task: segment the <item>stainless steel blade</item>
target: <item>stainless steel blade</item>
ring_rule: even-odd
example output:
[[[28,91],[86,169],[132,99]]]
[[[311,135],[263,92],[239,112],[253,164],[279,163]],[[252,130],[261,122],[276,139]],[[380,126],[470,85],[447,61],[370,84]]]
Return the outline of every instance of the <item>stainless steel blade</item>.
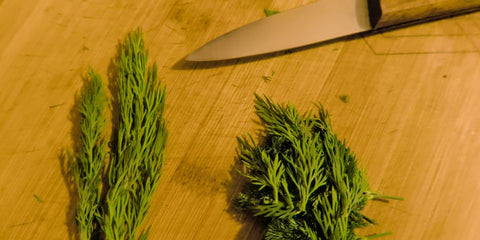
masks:
[[[373,28],[370,25],[367,2],[366,0],[320,0],[320,1],[264,18],[257,21],[234,30],[217,38],[203,46],[188,56],[185,60],[192,61],[211,61],[229,59],[261,54],[308,45],[314,43],[370,30]]]

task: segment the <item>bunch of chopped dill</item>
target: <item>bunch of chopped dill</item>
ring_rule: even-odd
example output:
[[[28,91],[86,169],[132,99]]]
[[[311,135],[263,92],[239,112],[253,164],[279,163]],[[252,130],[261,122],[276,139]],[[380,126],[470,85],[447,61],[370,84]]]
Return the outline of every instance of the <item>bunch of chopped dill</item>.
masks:
[[[375,222],[361,213],[368,200],[375,198],[390,198],[371,192],[364,171],[358,168],[355,155],[333,132],[327,111],[318,104],[318,114],[301,115],[294,106],[275,104],[266,96],[255,95],[255,105],[256,113],[265,125],[266,134],[262,143],[257,144],[251,136],[239,137],[239,157],[245,168],[242,173],[248,180],[245,191],[239,194],[234,203],[240,210],[250,212],[267,220],[268,224],[264,236],[265,240],[305,240],[309,239],[340,240],[371,239],[389,234],[385,233],[362,238],[356,235],[354,230]]]
[[[115,63],[117,71],[115,82],[118,87],[118,97],[119,109],[118,122],[113,130],[110,150],[108,150],[104,134],[106,119],[104,112],[108,101],[100,75],[91,69],[80,98],[81,132],[81,144],[74,154],[69,153],[70,165],[76,184],[78,195],[78,205],[76,213],[77,224],[79,229],[79,236],[80,240],[95,239],[122,240],[127,239],[147,239],[148,231],[142,231],[137,235],[151,202],[155,190],[159,181],[164,160],[163,153],[167,137],[167,132],[163,116],[165,100],[165,87],[161,86],[157,79],[157,68],[154,62],[152,67],[147,67],[148,53],[144,45],[143,35],[140,29],[129,33],[119,49],[119,55]],[[101,179],[109,179],[103,185]]]

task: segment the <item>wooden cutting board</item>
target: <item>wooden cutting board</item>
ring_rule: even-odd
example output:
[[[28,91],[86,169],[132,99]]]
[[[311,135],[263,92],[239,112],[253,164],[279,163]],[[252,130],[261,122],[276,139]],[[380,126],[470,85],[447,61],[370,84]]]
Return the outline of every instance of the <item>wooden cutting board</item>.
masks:
[[[209,40],[239,26],[264,17],[263,9],[287,10],[313,1],[269,0],[165,0],[161,1],[135,0],[104,1],[96,0],[21,0],[0,0],[0,239],[75,239],[75,194],[61,151],[77,139],[78,119],[75,115],[74,100],[82,85],[82,77],[90,66],[98,70],[108,83],[108,68],[117,44],[130,31],[142,26],[151,59],[157,62],[161,79],[168,89],[166,112],[169,134],[164,171],[145,225],[152,225],[149,239],[261,239],[262,222],[233,211],[230,204],[243,183],[235,169],[240,167],[235,154],[237,136],[262,130],[253,111],[253,93],[266,94],[276,101],[293,103],[302,111],[313,109],[315,103],[321,103],[329,110],[334,128],[358,156],[368,173],[372,189],[385,194],[405,197],[405,201],[371,202],[364,211],[368,216],[378,221],[378,225],[359,230],[361,235],[390,231],[394,234],[383,239],[477,239],[480,232],[480,12],[373,35],[364,35],[303,48],[290,52],[215,63],[187,63],[182,60],[186,55]],[[338,96],[349,95],[348,103],[342,102]],[[275,73],[268,81],[261,76],[270,76]]]

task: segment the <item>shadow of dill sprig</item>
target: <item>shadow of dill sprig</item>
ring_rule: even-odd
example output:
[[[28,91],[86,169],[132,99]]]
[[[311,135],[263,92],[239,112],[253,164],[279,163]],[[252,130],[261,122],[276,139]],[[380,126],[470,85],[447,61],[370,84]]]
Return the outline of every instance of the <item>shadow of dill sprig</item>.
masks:
[[[249,181],[246,188],[233,203],[241,210],[248,211],[269,221],[264,237],[267,240],[290,239],[294,240],[313,239],[345,240],[371,239],[383,236],[389,233],[361,237],[357,236],[354,230],[375,222],[361,213],[368,200],[379,198],[400,199],[400,198],[384,196],[370,191],[364,171],[358,168],[355,155],[333,132],[327,111],[320,104],[316,115],[310,112],[302,116],[294,106],[275,104],[268,97],[255,94],[255,111],[265,126],[266,134],[265,141],[257,144],[250,135],[238,138],[239,145],[238,150],[239,158],[247,170],[241,172]]]

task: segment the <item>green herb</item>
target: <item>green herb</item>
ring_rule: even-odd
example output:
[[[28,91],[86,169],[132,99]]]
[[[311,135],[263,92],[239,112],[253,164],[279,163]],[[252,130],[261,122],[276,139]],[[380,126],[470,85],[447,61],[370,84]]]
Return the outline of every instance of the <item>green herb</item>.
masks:
[[[102,80],[100,75],[91,69],[88,74],[88,78],[81,93],[80,100],[80,108],[81,120],[80,124],[81,132],[81,147],[75,155],[68,153],[70,164],[75,181],[78,194],[78,199],[76,217],[79,228],[79,236],[81,240],[91,239],[93,232],[96,230],[100,216],[100,195],[101,175],[103,171],[107,155],[107,147],[103,132],[106,126],[106,118],[104,113],[107,102],[106,94],[104,89]]]
[[[33,195],[36,200],[41,203],[45,203],[44,202],[38,195],[35,194]]]
[[[120,48],[119,57],[115,63],[118,70],[116,81],[118,86],[119,118],[118,127],[113,129],[113,138],[110,148],[108,171],[106,164],[108,150],[104,134],[106,119],[104,113],[107,103],[107,99],[101,76],[93,70],[89,71],[88,78],[81,93],[79,110],[81,117],[81,143],[75,154],[68,152],[71,169],[74,177],[78,194],[78,204],[76,215],[80,240],[95,239],[121,240],[128,239],[147,239],[149,228],[140,232],[138,238],[136,236],[140,226],[144,219],[159,181],[164,160],[164,151],[167,135],[163,114],[165,102],[165,87],[161,86],[157,78],[157,69],[156,64],[147,68],[148,54],[145,48],[142,31],[139,29],[130,33]],[[108,174],[108,182],[103,186],[102,181],[104,174]]]
[[[275,71],[272,71],[270,76],[264,75],[263,74],[262,78],[265,82],[269,82],[274,75],[275,75]]]
[[[387,233],[377,234],[376,234],[369,236],[359,238],[359,240],[368,240],[380,238],[385,236],[392,235],[392,232],[385,232]]]
[[[266,133],[264,142],[257,144],[251,136],[238,138],[239,144],[239,156],[246,169],[242,173],[249,181],[244,192],[240,193],[234,204],[241,210],[252,212],[255,216],[261,216],[269,222],[264,236],[265,240],[276,239],[314,239],[347,240],[362,239],[355,234],[355,229],[375,222],[365,216],[361,212],[369,199],[378,198],[384,198],[384,196],[371,192],[364,172],[357,167],[357,160],[352,151],[346,146],[344,141],[340,141],[333,132],[327,111],[318,104],[318,114],[314,115],[310,112],[302,116],[293,105],[280,105],[274,103],[267,97],[262,98],[256,94],[255,105],[256,112],[265,125]],[[366,239],[383,236],[383,234],[368,236]]]
[[[265,7],[264,12],[267,17],[280,13],[280,11],[275,10],[271,10],[267,8],[266,9]]]
[[[107,239],[135,239],[138,229],[145,217],[155,190],[158,184],[164,160],[163,151],[166,143],[167,133],[163,116],[165,100],[165,88],[160,85],[157,79],[157,67],[155,63],[151,67],[147,67],[148,53],[145,47],[141,29],[129,34],[121,48],[120,55],[117,62],[118,72],[117,84],[119,89],[118,98],[120,106],[120,112],[118,129],[114,137],[112,153],[108,174],[109,190],[107,194],[105,214],[103,218],[103,229]],[[139,238],[146,238],[148,231],[142,231]]]
[[[349,98],[350,98],[348,94],[344,94],[342,95],[341,95],[338,97],[342,102],[347,103],[349,102]]]

